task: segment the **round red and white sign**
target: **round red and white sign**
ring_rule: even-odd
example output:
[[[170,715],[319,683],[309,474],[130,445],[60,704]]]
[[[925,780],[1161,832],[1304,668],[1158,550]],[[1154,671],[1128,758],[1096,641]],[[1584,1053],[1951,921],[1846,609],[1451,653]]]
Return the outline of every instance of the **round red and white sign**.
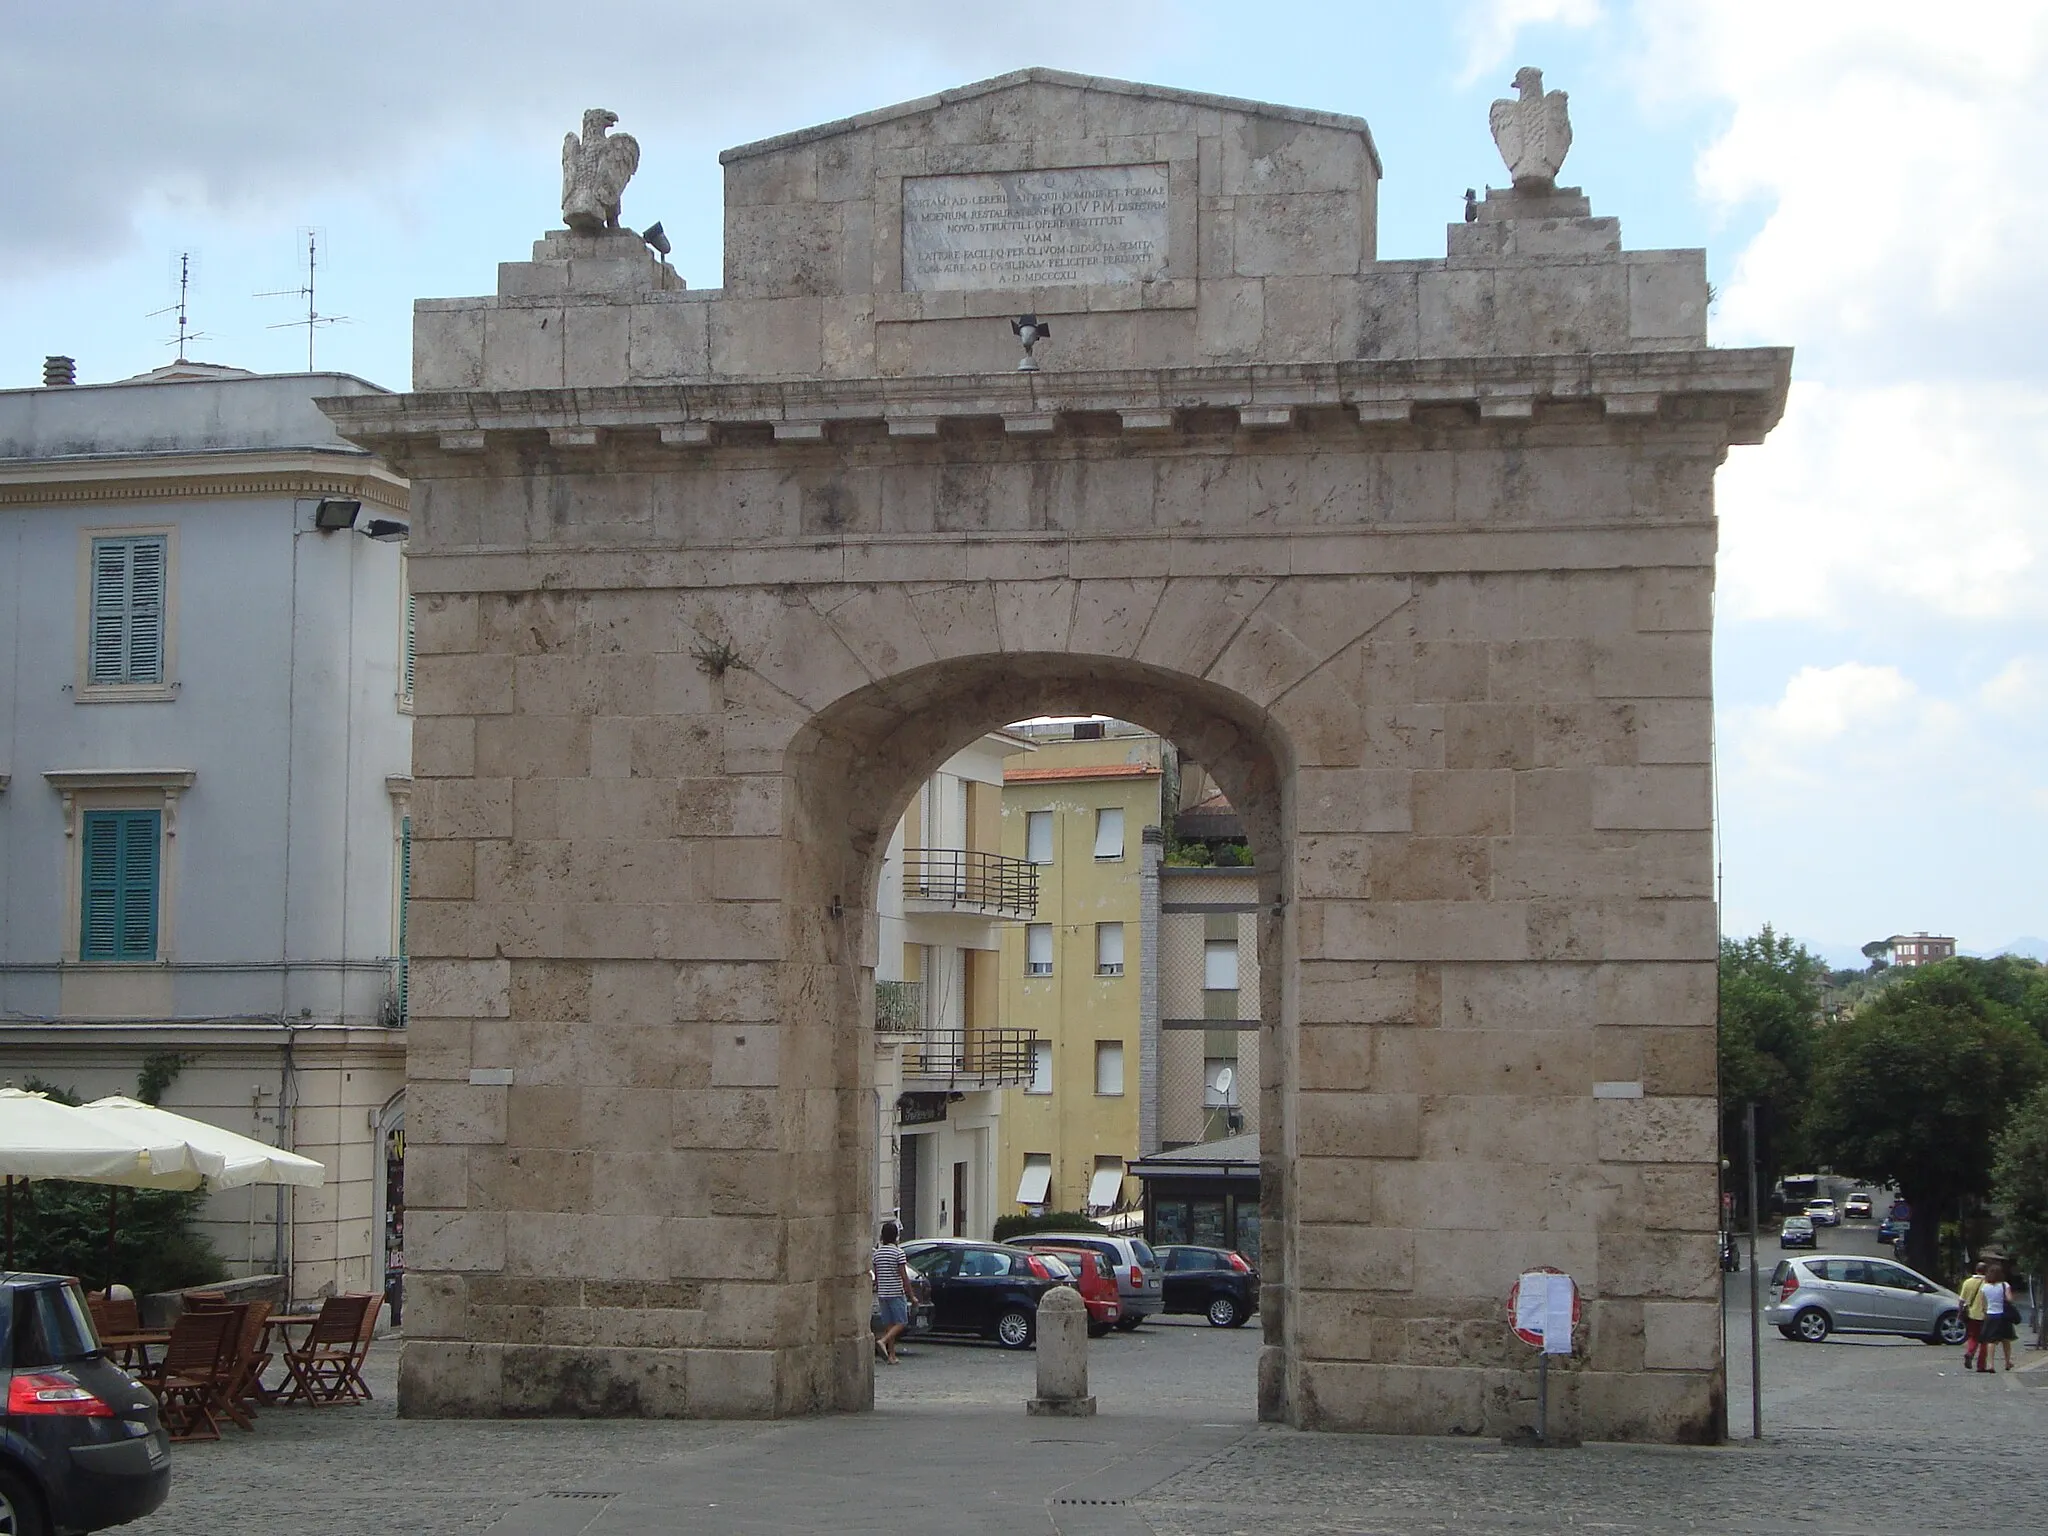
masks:
[[[1507,1305],[1508,1320],[1515,1334],[1532,1347],[1542,1347],[1545,1343],[1543,1323],[1552,1276],[1562,1278],[1569,1291],[1571,1328],[1575,1335],[1582,1320],[1582,1298],[1574,1281],[1553,1266],[1541,1266],[1523,1273],[1511,1290]],[[1525,1308],[1521,1302],[1525,1289],[1530,1293],[1530,1305]]]

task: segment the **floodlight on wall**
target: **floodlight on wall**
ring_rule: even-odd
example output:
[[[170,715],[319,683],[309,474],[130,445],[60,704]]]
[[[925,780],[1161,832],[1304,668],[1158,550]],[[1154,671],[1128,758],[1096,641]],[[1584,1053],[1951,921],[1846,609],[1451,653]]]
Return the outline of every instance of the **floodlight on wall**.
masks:
[[[383,542],[396,542],[405,540],[409,535],[409,524],[395,519],[373,518],[359,531],[372,540]]]
[[[323,498],[317,503],[313,527],[322,532],[344,531],[353,527],[361,509],[361,500],[339,498]]]

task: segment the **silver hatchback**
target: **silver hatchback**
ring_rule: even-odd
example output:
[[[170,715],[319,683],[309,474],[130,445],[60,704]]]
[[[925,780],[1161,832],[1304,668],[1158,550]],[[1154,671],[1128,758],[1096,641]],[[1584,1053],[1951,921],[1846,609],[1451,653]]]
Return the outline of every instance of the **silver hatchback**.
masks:
[[[1766,1317],[1787,1338],[1818,1343],[1832,1332],[1886,1333],[1918,1338],[1929,1344],[1960,1344],[1966,1336],[1959,1296],[1905,1266],[1883,1259],[1814,1254],[1780,1261],[1772,1275]]]

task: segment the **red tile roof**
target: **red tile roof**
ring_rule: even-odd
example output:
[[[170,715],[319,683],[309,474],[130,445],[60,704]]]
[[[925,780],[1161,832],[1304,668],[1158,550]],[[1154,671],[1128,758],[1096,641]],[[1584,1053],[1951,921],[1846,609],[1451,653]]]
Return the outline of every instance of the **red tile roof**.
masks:
[[[1005,770],[1005,784],[1078,780],[1103,780],[1159,777],[1163,771],[1157,765],[1141,764],[1110,764]]]

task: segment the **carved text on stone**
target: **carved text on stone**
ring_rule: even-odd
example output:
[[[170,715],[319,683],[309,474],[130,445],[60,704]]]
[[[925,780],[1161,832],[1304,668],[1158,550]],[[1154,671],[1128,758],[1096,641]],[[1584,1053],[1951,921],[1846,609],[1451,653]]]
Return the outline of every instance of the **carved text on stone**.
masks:
[[[1168,172],[1163,164],[1006,173],[914,177],[903,181],[903,284],[906,291],[993,289],[1141,282],[1163,275],[1167,258]]]

